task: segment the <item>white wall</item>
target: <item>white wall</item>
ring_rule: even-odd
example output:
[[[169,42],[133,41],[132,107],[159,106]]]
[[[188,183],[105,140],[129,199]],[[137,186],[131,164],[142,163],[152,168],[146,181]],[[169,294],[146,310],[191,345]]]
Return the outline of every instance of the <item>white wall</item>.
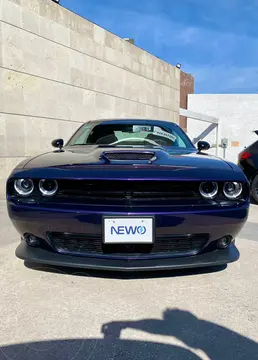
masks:
[[[252,130],[258,130],[258,94],[241,94],[237,95],[233,94],[194,94],[188,96],[188,109],[194,111],[219,118],[220,129],[219,134],[219,142],[221,142],[221,138],[228,138],[228,147],[226,150],[226,159],[237,163],[237,156],[242,149],[258,139],[258,136]],[[205,129],[210,125],[196,120],[188,119],[188,135],[192,138],[196,137]],[[205,139],[203,139],[215,144],[216,134],[215,129]],[[219,156],[222,157],[224,153],[220,147],[219,152]],[[209,151],[211,154],[215,154],[215,150],[213,149]],[[239,146],[234,146],[238,143],[239,141]]]

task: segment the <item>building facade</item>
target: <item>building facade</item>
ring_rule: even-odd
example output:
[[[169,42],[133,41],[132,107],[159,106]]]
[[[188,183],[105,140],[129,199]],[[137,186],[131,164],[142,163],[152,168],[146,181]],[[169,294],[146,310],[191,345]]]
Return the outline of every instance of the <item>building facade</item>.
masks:
[[[0,0],[0,7],[0,198],[4,197],[5,180],[15,165],[26,158],[51,149],[50,141],[54,138],[61,137],[65,140],[84,122],[90,119],[120,117],[157,118],[179,123],[179,116],[180,98],[180,70],[145,51],[62,7],[50,0]]]

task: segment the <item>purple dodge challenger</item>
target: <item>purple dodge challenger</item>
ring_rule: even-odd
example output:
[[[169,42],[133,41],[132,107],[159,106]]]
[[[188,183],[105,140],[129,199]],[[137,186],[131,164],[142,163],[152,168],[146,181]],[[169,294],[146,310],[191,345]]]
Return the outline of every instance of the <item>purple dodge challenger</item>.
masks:
[[[220,265],[235,261],[239,258],[239,253],[235,245],[235,238],[247,220],[249,205],[249,185],[244,173],[237,165],[206,154],[209,144],[203,141],[199,141],[197,149],[179,126],[168,121],[131,119],[115,120],[92,120],[81,126],[65,145],[62,139],[53,140],[52,145],[57,149],[21,162],[9,176],[6,187],[8,212],[11,220],[21,237],[21,241],[16,251],[16,257],[30,262],[74,267],[126,271],[155,270]]]

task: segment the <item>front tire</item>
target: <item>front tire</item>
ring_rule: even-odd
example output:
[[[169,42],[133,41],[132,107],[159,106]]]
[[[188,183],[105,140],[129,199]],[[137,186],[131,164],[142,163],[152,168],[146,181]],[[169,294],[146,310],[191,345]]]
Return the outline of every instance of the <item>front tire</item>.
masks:
[[[258,204],[258,173],[253,179],[251,183],[251,194],[253,199],[256,204]]]

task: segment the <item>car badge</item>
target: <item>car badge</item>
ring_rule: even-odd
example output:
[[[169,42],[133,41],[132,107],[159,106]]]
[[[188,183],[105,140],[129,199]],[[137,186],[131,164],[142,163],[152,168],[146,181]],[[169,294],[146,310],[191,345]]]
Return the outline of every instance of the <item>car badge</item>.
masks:
[[[131,190],[127,190],[125,193],[125,197],[127,200],[131,200],[133,196],[133,192]]]

